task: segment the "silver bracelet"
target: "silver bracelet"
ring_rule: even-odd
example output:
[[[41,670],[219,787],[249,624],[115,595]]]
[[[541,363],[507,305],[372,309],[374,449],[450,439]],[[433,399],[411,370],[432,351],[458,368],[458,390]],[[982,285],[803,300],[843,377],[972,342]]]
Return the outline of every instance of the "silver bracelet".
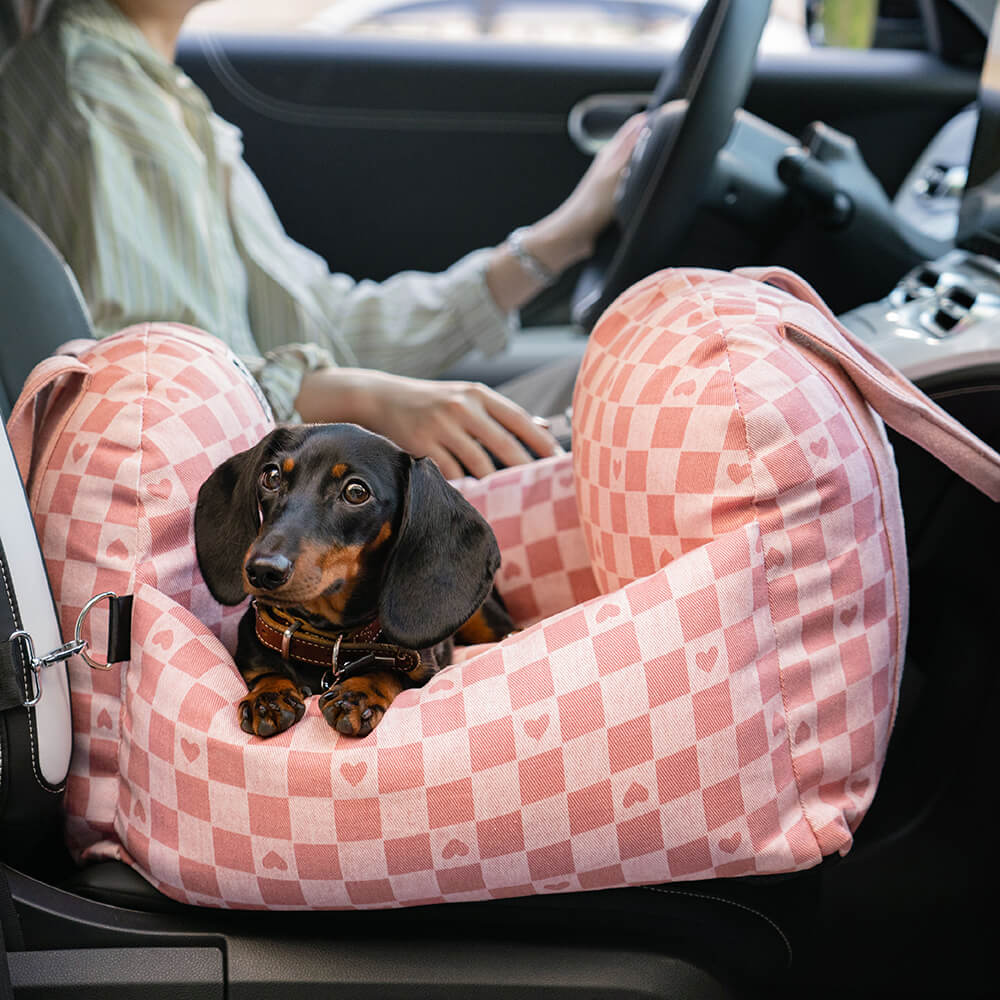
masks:
[[[528,227],[519,227],[510,233],[506,240],[507,245],[524,270],[535,280],[546,287],[555,282],[559,275],[548,268],[533,254],[524,246],[523,237],[528,231]]]

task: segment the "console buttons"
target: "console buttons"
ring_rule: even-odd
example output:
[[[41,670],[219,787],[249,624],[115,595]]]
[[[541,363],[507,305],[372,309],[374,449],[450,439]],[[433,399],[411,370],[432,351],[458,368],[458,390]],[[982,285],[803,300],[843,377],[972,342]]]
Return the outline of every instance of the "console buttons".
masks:
[[[961,318],[948,312],[941,308],[934,314],[933,321],[938,328],[945,332],[950,332],[960,321]]]
[[[976,300],[976,294],[964,286],[956,285],[948,288],[945,294],[946,298],[955,304],[967,310],[972,308]]]

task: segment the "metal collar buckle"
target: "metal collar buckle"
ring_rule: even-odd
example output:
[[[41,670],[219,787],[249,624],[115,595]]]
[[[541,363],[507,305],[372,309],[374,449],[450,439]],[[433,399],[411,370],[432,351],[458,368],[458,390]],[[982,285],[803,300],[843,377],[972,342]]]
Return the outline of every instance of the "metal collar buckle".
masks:
[[[302,621],[295,620],[285,628],[282,634],[281,647],[280,654],[285,661],[289,659],[291,641],[293,636],[302,626]]]

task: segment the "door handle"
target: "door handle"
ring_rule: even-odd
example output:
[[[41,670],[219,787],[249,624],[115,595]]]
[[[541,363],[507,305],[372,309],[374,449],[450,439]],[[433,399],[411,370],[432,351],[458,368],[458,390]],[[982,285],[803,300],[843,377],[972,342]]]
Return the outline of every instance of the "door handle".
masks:
[[[587,155],[594,155],[617,131],[622,124],[633,115],[646,109],[651,98],[652,93],[623,93],[619,94],[596,94],[582,99],[573,106],[568,117],[568,129],[570,137],[579,150]]]

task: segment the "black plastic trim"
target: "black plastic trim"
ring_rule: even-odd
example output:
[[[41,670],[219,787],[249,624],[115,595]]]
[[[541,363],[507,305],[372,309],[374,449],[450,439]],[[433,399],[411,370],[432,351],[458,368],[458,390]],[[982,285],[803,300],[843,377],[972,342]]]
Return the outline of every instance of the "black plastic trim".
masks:
[[[110,948],[97,950],[77,949],[12,953],[9,957],[12,983],[20,1000],[59,1000],[71,996],[76,1000],[130,1000],[135,997],[151,1000],[222,1000],[225,996],[224,962],[221,951],[216,948]]]

